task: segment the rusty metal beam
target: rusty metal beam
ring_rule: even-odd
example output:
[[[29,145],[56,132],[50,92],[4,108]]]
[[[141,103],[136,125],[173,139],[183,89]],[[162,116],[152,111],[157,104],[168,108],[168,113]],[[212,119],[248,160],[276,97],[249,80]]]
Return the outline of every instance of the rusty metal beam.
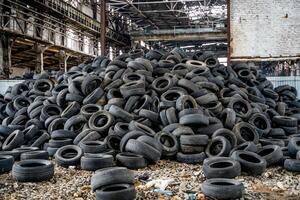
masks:
[[[230,58],[231,62],[246,62],[250,61],[254,62],[269,61],[275,61],[292,60],[299,60],[300,58],[300,56],[281,56],[279,57],[232,57]]]
[[[131,35],[133,39],[133,40],[138,41],[213,41],[226,41],[227,39],[227,35],[226,31],[220,30],[207,29],[203,29],[199,28],[201,29],[188,29],[166,30],[155,30],[147,32],[135,32]]]
[[[106,50],[107,52],[106,47],[106,1],[108,0],[101,0],[101,29],[100,27],[101,35],[100,39],[101,49],[101,55],[104,56],[106,55]]]

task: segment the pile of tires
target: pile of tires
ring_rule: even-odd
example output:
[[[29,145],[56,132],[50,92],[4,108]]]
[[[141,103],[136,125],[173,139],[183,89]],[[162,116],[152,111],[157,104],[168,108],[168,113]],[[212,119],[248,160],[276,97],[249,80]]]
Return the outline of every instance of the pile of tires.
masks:
[[[9,155],[19,160],[23,153],[30,151],[45,150],[50,157],[54,157],[58,165],[65,167],[72,165],[93,171],[117,165],[135,169],[142,168],[161,159],[173,159],[181,162],[194,164],[201,163],[207,158],[229,158],[239,163],[242,172],[254,175],[262,174],[267,166],[280,165],[291,171],[299,171],[299,135],[300,105],[295,88],[287,85],[274,88],[271,82],[256,68],[241,63],[228,66],[221,65],[214,55],[204,52],[199,52],[188,56],[182,49],[176,48],[169,52],[151,50],[145,54],[142,50],[134,50],[116,57],[112,62],[103,56],[71,68],[65,73],[35,75],[33,80],[27,80],[8,89],[4,96],[0,96],[0,155]],[[44,152],[33,159],[43,159],[47,157]],[[259,170],[252,170],[255,166]]]

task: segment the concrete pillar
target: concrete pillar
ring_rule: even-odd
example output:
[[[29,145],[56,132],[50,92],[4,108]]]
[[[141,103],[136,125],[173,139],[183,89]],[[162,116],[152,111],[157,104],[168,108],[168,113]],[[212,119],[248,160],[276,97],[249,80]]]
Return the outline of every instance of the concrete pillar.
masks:
[[[108,0],[101,0],[101,35],[100,39],[101,49],[101,54],[102,56],[106,56],[107,52],[106,45],[106,22],[107,24],[106,19],[106,1]]]
[[[6,34],[0,34],[0,79],[9,79],[9,75],[11,64],[11,50],[13,43],[13,39],[12,39]]]
[[[35,71],[36,73],[40,73],[44,71],[44,54],[45,50],[46,50],[50,47],[48,46],[47,46],[36,43],[34,46],[36,53],[36,62]]]
[[[67,72],[67,61],[70,56],[70,55],[65,52],[66,51],[60,50],[59,55],[59,59],[60,57],[59,62],[59,66],[60,70],[64,70],[62,71]]]

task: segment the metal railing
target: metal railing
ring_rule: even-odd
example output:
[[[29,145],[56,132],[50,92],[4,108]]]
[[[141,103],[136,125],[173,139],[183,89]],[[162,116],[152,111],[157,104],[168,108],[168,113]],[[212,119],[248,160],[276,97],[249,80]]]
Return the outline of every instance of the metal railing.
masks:
[[[12,34],[17,34],[17,36],[23,36],[35,41],[41,41],[53,46],[61,47],[69,49],[73,51],[90,55],[98,55],[98,50],[97,45],[99,39],[90,34],[82,34],[80,30],[75,29],[71,26],[58,21],[54,18],[48,17],[43,14],[38,13],[34,10],[19,4],[13,3],[9,6],[0,2],[0,6],[11,12],[2,13],[1,11],[0,16],[0,31],[10,32]]]
[[[42,4],[46,7],[50,8],[55,11],[63,15],[76,22],[77,23],[79,23],[86,28],[88,28],[93,31],[98,32],[96,33],[100,32],[100,26],[101,28],[100,22],[99,22],[87,15],[82,12],[66,2],[62,0],[31,0]]]
[[[298,90],[296,91],[300,91],[300,77],[298,76],[270,76],[272,77],[267,77],[267,79],[271,81],[274,87],[274,88],[279,86],[282,85],[289,85],[294,87]],[[300,92],[298,92],[298,94],[297,98],[299,98],[300,100]]]

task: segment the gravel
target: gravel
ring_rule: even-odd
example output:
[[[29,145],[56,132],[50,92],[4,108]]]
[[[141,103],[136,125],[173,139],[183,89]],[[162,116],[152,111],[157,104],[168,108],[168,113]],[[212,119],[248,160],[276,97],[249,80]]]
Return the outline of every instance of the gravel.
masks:
[[[157,164],[135,171],[136,179],[137,199],[153,200],[154,199],[173,199],[171,200],[187,199],[204,200],[205,196],[201,192],[200,186],[205,179],[202,169],[202,165],[190,165],[167,160],[160,160]],[[71,199],[78,200],[95,200],[95,195],[91,192],[90,179],[93,173],[87,171],[79,170],[72,168],[67,169],[56,166],[54,176],[51,180],[38,183],[19,183],[13,180],[10,172],[0,175],[0,200],[23,200],[27,199],[34,200],[38,200],[45,199],[50,200],[54,199],[67,200]],[[300,193],[300,174],[288,172],[280,167],[270,167],[262,175],[257,177],[247,176],[240,176],[236,178],[244,183],[245,189],[245,194],[243,199],[299,199]],[[173,180],[163,192],[147,185],[152,180]],[[172,192],[172,195],[165,195],[166,191]]]

